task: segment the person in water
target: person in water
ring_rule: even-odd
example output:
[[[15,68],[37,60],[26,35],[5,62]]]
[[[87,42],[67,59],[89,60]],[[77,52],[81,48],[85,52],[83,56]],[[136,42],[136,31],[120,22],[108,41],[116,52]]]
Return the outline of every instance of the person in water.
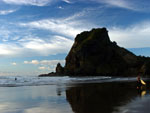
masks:
[[[141,87],[142,85],[140,76],[138,76],[137,79],[137,89],[141,89]]]

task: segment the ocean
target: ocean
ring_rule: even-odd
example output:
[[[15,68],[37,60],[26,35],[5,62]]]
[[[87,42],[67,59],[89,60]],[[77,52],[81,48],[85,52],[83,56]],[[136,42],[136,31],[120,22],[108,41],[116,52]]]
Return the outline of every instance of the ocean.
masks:
[[[93,77],[89,76],[85,77],[71,77],[67,76],[61,77],[40,77],[32,76],[34,77],[24,76],[0,76],[0,113],[149,113],[150,109],[149,104],[150,106],[150,97],[149,86],[150,82],[149,78],[144,78],[144,80],[147,84],[147,88],[140,91],[136,89],[136,77],[110,77],[106,76],[96,77],[98,76]]]

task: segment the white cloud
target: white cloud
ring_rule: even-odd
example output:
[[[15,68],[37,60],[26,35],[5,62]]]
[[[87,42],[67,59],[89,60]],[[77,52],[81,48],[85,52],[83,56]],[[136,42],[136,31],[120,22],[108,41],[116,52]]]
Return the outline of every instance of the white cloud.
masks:
[[[61,6],[56,7],[58,8],[61,9],[65,9]]]
[[[61,0],[67,3],[71,3],[71,1],[69,0]]]
[[[0,44],[0,56],[9,56],[7,57],[15,55],[17,51],[18,53],[20,50],[20,49],[17,45],[13,44],[5,43],[7,44]]]
[[[39,66],[38,69],[41,70],[48,70],[50,72],[54,72],[56,67],[58,63],[61,63],[62,66],[66,65],[65,64],[65,60],[40,60],[42,61],[37,60],[34,60],[30,61],[24,61],[24,64],[34,64],[35,66],[35,64]]]
[[[10,34],[11,36],[11,31],[10,31],[7,29],[3,27],[0,27],[0,34],[1,40],[5,42],[6,41],[8,41]]]
[[[111,40],[115,41],[121,46],[128,48],[137,48],[150,47],[150,21],[146,21],[148,22],[145,22],[133,25],[129,27],[125,28],[114,27],[109,29],[109,32]]]
[[[56,68],[55,70],[56,66],[51,66],[49,67],[45,66],[41,66],[37,68],[41,71],[42,71],[42,74],[46,72],[47,73],[51,72],[55,72]]]
[[[32,64],[36,65],[40,63],[39,62],[38,60],[34,60],[30,61],[24,61],[24,64]]]
[[[45,106],[41,104],[40,106],[37,106],[37,107],[28,108],[24,110],[25,111],[24,113],[42,113],[44,111],[44,113],[65,113],[66,112],[67,113],[69,111],[69,112],[72,112],[72,110],[69,107],[68,109],[65,108],[69,106],[66,106],[60,109],[56,109],[55,107],[51,107],[51,108],[46,107],[45,108],[41,106]],[[50,106],[56,106],[55,103],[53,104],[52,105],[50,104]],[[7,108],[7,107],[4,107]],[[47,96],[46,96],[47,97]],[[68,110],[69,109],[69,110]],[[70,111],[69,111],[70,110]]]
[[[2,0],[6,3],[9,4],[22,5],[30,5],[43,6],[47,5],[47,4],[55,1],[51,0]]]
[[[0,10],[0,15],[5,15],[15,12],[17,10]]]
[[[106,4],[106,6],[113,7],[117,7],[126,9],[136,11],[147,11],[149,9],[149,5],[146,5],[150,3],[147,1],[148,0],[142,2],[142,4],[140,0],[88,0],[90,1],[100,3]],[[145,3],[148,2],[147,4]]]
[[[48,40],[37,39],[39,38],[35,39],[37,38],[35,38],[31,40],[27,41],[21,42],[21,44],[24,49],[32,51],[33,53],[37,55],[37,54],[40,55],[45,56],[57,54],[62,53],[67,53],[70,49],[73,43],[73,40],[68,39],[64,37],[59,36],[55,36],[50,39]]]
[[[37,60],[33,60],[31,61],[24,61],[24,64],[35,64],[44,65],[49,66],[47,65],[51,66],[55,66],[59,63],[61,63],[63,66],[65,64],[65,60],[40,60],[42,61]]]
[[[86,29],[82,27],[82,23],[78,21],[71,21],[66,18],[67,19],[47,19],[36,21],[31,22],[27,23],[20,23],[21,26],[27,27],[40,29],[49,30],[55,33],[56,33],[70,37],[73,37],[73,39],[76,35]]]
[[[59,54],[64,53],[68,53],[73,43],[73,40],[68,39],[64,37],[58,36],[53,36],[52,38],[46,39],[47,40],[41,39],[36,37],[35,39],[34,37],[32,38],[30,37],[29,39],[26,37],[19,40],[14,43],[10,42],[3,42],[3,44],[0,44],[0,57],[4,56],[7,57],[17,57],[38,56],[45,56]]]
[[[29,62],[28,61],[24,61],[24,64],[29,64]]]
[[[42,66],[38,68],[41,70],[45,70],[47,68],[43,66]]]
[[[18,63],[14,62],[10,64],[16,66],[17,64]]]
[[[31,63],[34,64],[38,64],[40,63],[36,60],[32,60]]]
[[[48,70],[50,72],[54,72],[55,71],[55,67],[49,68],[51,67],[41,66],[37,68],[40,70]]]
[[[44,60],[40,61],[40,64],[43,65],[55,65],[56,67],[57,63],[61,63],[63,66],[65,64],[65,60]]]
[[[110,5],[119,7],[128,9],[135,10],[133,6],[131,5],[133,4],[129,4],[132,2],[129,2],[126,0],[127,1],[123,0],[103,0],[105,1],[101,1],[103,2]]]

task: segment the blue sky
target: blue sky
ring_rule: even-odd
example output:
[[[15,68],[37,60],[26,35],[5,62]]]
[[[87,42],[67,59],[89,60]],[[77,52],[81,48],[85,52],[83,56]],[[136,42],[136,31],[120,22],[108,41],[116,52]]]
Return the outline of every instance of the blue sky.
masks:
[[[55,67],[58,62],[61,62],[63,66],[65,63],[65,58],[71,47],[74,41],[75,36],[81,32],[86,30],[90,30],[93,28],[106,27],[109,32],[110,39],[117,42],[119,46],[127,48],[136,54],[141,55],[150,56],[150,1],[146,0],[19,0],[1,0],[0,3],[0,75],[37,75],[43,73],[48,73],[52,71],[55,71]]]

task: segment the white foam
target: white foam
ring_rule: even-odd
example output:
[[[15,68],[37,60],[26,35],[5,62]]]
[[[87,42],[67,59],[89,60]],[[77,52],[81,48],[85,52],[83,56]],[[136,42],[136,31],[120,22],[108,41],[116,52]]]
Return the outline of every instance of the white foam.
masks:
[[[98,76],[94,76],[93,78],[93,76],[81,77],[71,77],[67,76],[61,77],[38,77],[20,76],[14,77],[16,76],[0,76],[0,87],[9,87],[26,86],[30,86],[45,85],[49,85],[66,84],[70,84],[87,83],[100,83],[104,82],[125,81],[134,81],[137,79],[134,77],[130,78],[124,77],[120,78],[114,77]],[[14,79],[17,78],[17,80]]]

